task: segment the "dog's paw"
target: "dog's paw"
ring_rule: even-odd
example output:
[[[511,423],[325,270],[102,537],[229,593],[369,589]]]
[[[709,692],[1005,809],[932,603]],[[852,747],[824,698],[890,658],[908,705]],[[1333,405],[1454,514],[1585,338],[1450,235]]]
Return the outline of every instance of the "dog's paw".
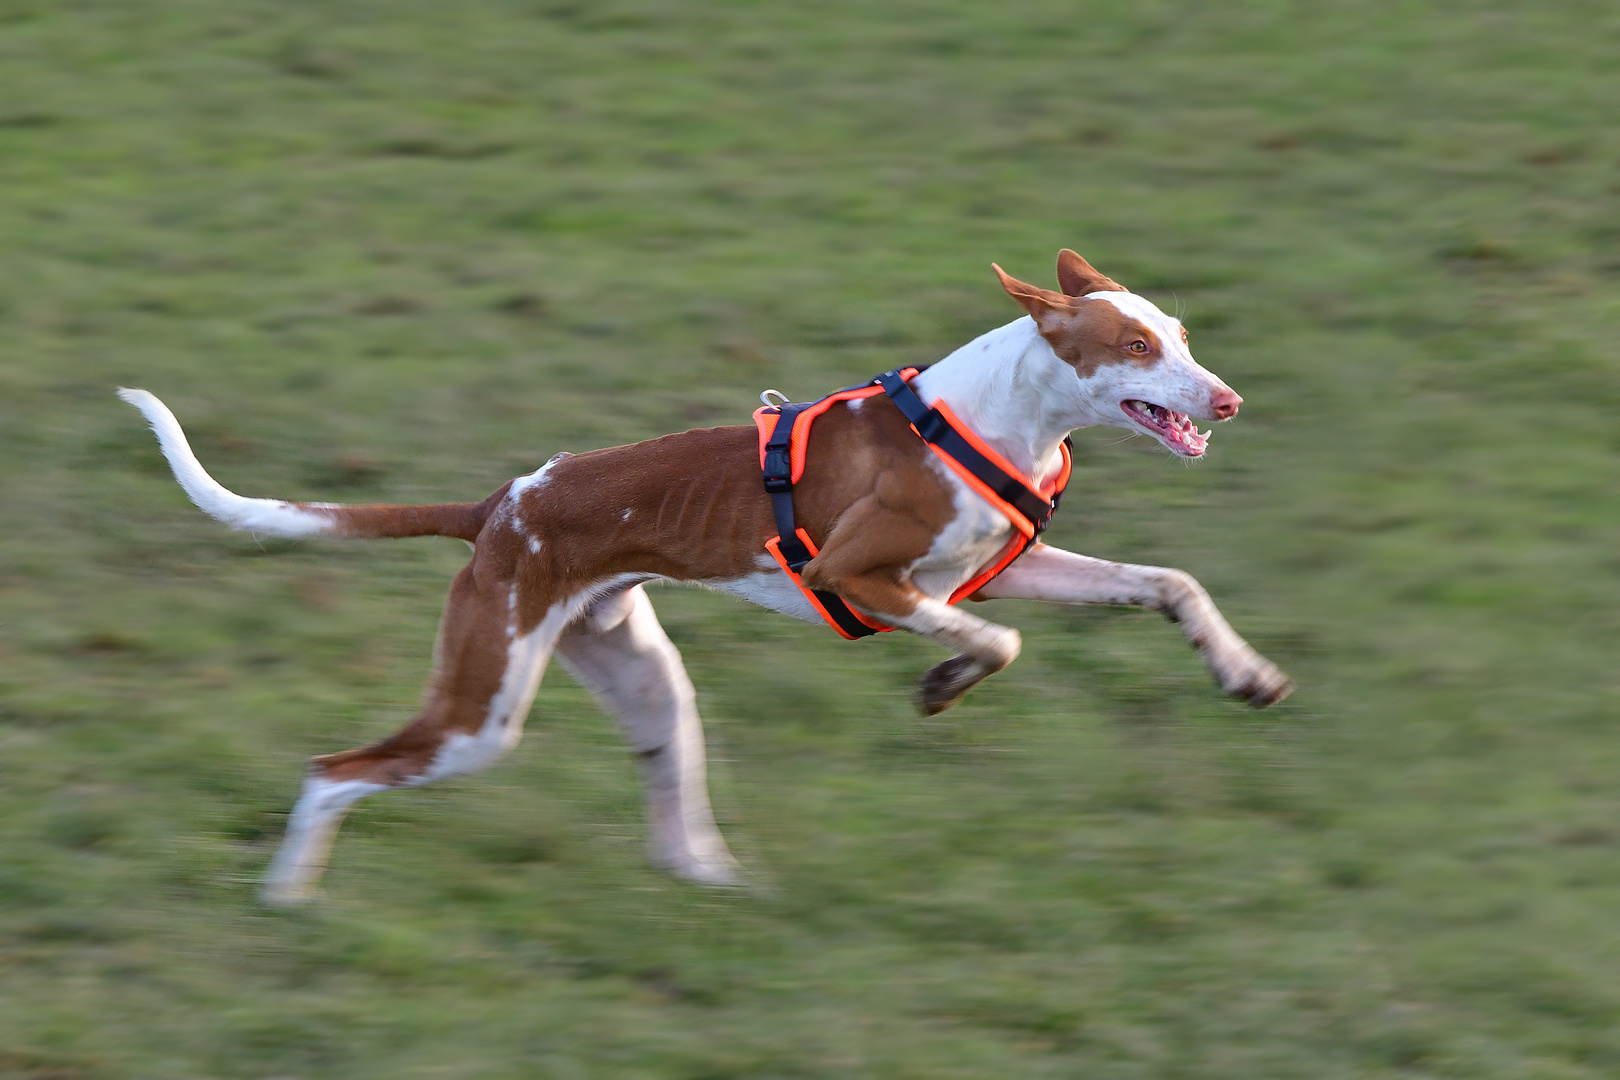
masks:
[[[669,867],[669,872],[675,876],[697,884],[713,887],[741,887],[744,883],[741,865],[728,855],[723,858],[714,858],[703,860],[686,860],[679,864]]]
[[[956,655],[929,669],[919,682],[916,697],[917,706],[926,715],[932,716],[944,711],[959,702],[973,686],[984,679],[988,673],[983,666],[965,655]]]
[[[308,905],[318,897],[318,890],[311,884],[299,884],[280,882],[267,882],[259,889],[259,900],[264,906],[280,909],[291,909]]]
[[[1220,678],[1222,687],[1229,696],[1246,702],[1254,708],[1264,708],[1279,702],[1289,696],[1295,688],[1294,682],[1275,664],[1250,650],[1240,663],[1233,666],[1231,673]]]

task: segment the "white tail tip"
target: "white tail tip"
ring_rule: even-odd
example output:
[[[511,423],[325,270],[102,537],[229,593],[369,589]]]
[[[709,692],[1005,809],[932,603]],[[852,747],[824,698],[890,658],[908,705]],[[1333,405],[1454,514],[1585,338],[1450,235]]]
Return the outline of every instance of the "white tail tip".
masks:
[[[293,538],[319,535],[330,531],[333,523],[330,516],[322,513],[320,504],[295,505],[278,500],[247,498],[235,494],[216,482],[203,468],[193,452],[178,421],[164,403],[154,395],[141,389],[118,388],[117,396],[140,411],[151,427],[177,481],[196,505],[215,519],[233,528],[273,537]]]

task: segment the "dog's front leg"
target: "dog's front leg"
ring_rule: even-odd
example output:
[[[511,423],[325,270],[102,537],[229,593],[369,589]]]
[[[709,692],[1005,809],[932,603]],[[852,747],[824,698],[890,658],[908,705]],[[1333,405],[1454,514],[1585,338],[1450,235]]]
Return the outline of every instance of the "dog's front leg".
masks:
[[[917,703],[927,715],[936,714],[954,705],[978,682],[1011,664],[1022,649],[1019,631],[995,624],[930,597],[912,584],[906,569],[931,546],[935,533],[911,516],[874,496],[858,501],[846,511],[818,553],[802,570],[802,580],[807,587],[832,592],[869,615],[952,648],[958,654],[928,670],[919,684]]]
[[[954,705],[980,681],[1011,664],[1021,651],[1021,638],[1017,630],[987,621],[934,599],[891,572],[875,572],[828,581],[826,575],[812,577],[813,561],[806,569],[805,580],[815,588],[830,590],[868,614],[956,650],[956,655],[930,668],[918,685],[917,704],[927,715],[934,715]]]
[[[975,595],[984,599],[1031,599],[1073,604],[1105,604],[1143,607],[1158,611],[1180,624],[1224,691],[1260,709],[1279,701],[1291,693],[1295,685],[1276,665],[1265,659],[1232,629],[1202,586],[1191,575],[1176,569],[1109,562],[1038,543]]]

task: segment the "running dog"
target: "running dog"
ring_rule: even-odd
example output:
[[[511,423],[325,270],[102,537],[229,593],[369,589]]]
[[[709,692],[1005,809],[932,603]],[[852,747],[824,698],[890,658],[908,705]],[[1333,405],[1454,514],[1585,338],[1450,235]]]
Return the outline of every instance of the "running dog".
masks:
[[[373,745],[314,758],[263,888],[269,903],[297,903],[312,895],[344,813],[362,796],[484,770],[515,745],[547,661],[554,654],[619,722],[642,763],[653,862],[681,877],[718,886],[737,882],[738,868],[713,820],[706,786],[704,740],[692,685],[643,588],[650,581],[695,582],[814,623],[843,610],[858,633],[899,628],[952,649],[920,682],[919,705],[930,714],[948,707],[1020,653],[1020,633],[953,606],[958,599],[1018,599],[1147,607],[1179,623],[1224,692],[1260,708],[1292,691],[1290,680],[1233,631],[1199,583],[1180,570],[1102,561],[1040,543],[1038,537],[1067,477],[1069,431],[1100,424],[1149,435],[1180,458],[1200,458],[1210,438],[1193,421],[1231,419],[1243,399],[1192,358],[1185,328],[1066,249],[1057,258],[1059,293],[1027,284],[993,267],[1007,293],[1027,313],[919,371],[904,369],[818,403],[813,423],[783,423],[784,407],[760,409],[758,425],[691,430],[640,443],[557,457],[477,503],[412,506],[352,506],[246,498],[222,488],[199,464],[172,412],[143,389],[118,392],[148,420],[179,483],[200,509],[230,527],[276,538],[454,536],[473,545],[472,559],[451,584],[421,710],[401,731]],[[771,452],[792,465],[771,486]]]

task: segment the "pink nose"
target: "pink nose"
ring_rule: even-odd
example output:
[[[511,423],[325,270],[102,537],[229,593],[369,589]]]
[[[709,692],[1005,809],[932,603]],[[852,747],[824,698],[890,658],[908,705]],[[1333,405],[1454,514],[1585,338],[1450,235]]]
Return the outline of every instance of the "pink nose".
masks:
[[[1215,418],[1221,420],[1229,419],[1237,413],[1243,400],[1238,394],[1228,388],[1223,388],[1211,393],[1211,410]]]

